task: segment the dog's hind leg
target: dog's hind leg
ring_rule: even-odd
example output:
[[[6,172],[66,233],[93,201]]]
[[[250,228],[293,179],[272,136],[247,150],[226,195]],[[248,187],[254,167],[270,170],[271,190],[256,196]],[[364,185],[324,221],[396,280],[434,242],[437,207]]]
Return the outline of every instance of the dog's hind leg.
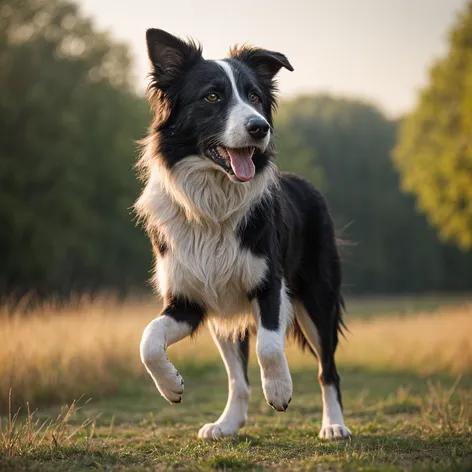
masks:
[[[318,377],[322,393],[323,408],[322,427],[319,434],[320,438],[325,440],[346,439],[351,436],[351,432],[344,424],[339,376],[336,368],[334,356],[337,344],[338,317],[341,313],[320,313],[321,306],[311,294],[305,297],[304,304],[297,303],[295,312],[296,318],[295,330],[300,330],[299,337],[305,340],[318,359],[319,370]],[[331,310],[341,310],[340,304],[338,302]]]
[[[204,311],[199,305],[180,298],[172,298],[168,303],[161,316],[155,319],[145,328],[140,345],[141,360],[154,381],[156,386],[163,397],[171,403],[180,403],[184,387],[184,381],[167,356],[166,350],[171,345],[190,335],[197,329],[204,317]]]
[[[220,335],[211,322],[209,322],[210,330],[224,362],[228,376],[229,395],[225,409],[218,420],[214,423],[205,424],[199,431],[198,436],[204,439],[216,439],[220,437],[234,435],[246,423],[250,389],[247,374],[247,369],[249,353],[249,333],[247,330],[242,337],[235,341],[233,339]]]

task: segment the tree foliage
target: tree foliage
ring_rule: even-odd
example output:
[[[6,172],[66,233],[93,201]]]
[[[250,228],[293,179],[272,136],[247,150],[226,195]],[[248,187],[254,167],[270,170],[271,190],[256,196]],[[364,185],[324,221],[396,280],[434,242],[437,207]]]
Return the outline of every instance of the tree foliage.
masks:
[[[279,138],[279,163],[283,170],[294,171],[308,169],[302,173],[320,186],[328,201],[341,236],[352,244],[344,248],[346,289],[352,292],[372,291],[387,292],[462,289],[468,289],[467,275],[472,261],[472,255],[466,257],[452,246],[441,244],[423,217],[415,212],[413,198],[400,193],[398,176],[391,163],[391,153],[396,141],[398,123],[385,118],[378,109],[360,101],[321,96],[302,96],[281,105],[276,127]],[[286,146],[285,137],[290,137],[290,146]],[[301,169],[298,155],[303,156]]]
[[[395,162],[401,172],[403,189],[416,194],[419,207],[438,230],[441,237],[445,240],[456,241],[463,249],[472,248],[472,54],[472,1],[470,0],[465,10],[458,18],[449,38],[450,46],[447,56],[437,62],[431,70],[429,84],[421,93],[417,108],[406,120],[402,128],[398,145],[394,155]]]
[[[57,0],[14,0],[0,6],[0,172],[0,245],[3,251],[0,278],[0,294],[35,292],[39,294],[66,293],[72,290],[91,291],[111,287],[123,290],[131,284],[145,280],[148,255],[144,238],[131,220],[130,208],[139,188],[131,169],[135,158],[135,139],[143,136],[148,118],[147,107],[143,99],[136,96],[131,87],[130,64],[127,48],[94,30],[90,21],[82,17],[74,4]]]

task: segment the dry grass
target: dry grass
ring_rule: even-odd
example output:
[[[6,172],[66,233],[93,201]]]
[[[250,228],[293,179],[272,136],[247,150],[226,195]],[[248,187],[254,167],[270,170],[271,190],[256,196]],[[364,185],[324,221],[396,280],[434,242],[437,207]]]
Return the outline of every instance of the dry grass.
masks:
[[[446,388],[439,382],[434,382],[428,379],[428,395],[424,398],[421,406],[421,410],[424,427],[432,431],[444,431],[455,434],[470,433],[471,429],[472,406],[471,399],[471,392],[466,390],[457,390],[460,383],[461,377],[459,376],[454,384],[450,388]],[[458,393],[459,399],[455,402],[451,401],[454,394]]]
[[[446,372],[454,374],[472,373],[472,304],[464,304],[451,307],[444,307],[432,313],[414,313],[403,315],[393,315],[365,320],[358,319],[348,320],[349,331],[346,335],[346,339],[341,339],[337,354],[337,361],[343,365],[411,371],[427,374],[435,372]],[[306,362],[299,354],[289,349],[289,355],[297,362]]]
[[[5,411],[8,405],[8,393],[11,388],[17,405],[29,402],[34,404],[66,401],[83,395],[96,396],[112,393],[123,383],[145,374],[139,359],[139,342],[143,327],[158,313],[159,305],[147,303],[130,303],[120,304],[107,300],[92,303],[84,302],[79,309],[50,312],[46,310],[25,316],[0,315],[0,409]],[[421,313],[404,316],[391,316],[368,320],[355,319],[349,320],[349,332],[346,340],[342,340],[337,357],[340,364],[377,368],[419,371],[425,373],[444,371],[456,374],[472,372],[472,305],[463,305],[452,308],[444,308],[434,313]],[[196,339],[181,342],[177,349],[171,348],[171,357],[177,361],[187,362],[216,359],[218,353],[204,330]],[[291,367],[313,363],[310,356],[302,355],[295,346],[289,345],[287,350]]]
[[[139,343],[142,330],[148,320],[155,316],[159,308],[148,304],[118,304],[109,299],[96,302],[84,302],[79,309],[57,311],[44,309],[35,313],[22,316],[0,315],[0,410],[5,411],[8,401],[8,391],[12,389],[16,407],[23,405],[28,401],[33,405],[46,402],[63,402],[85,395],[108,394],[115,390],[123,379],[132,379],[142,371],[139,359]]]
[[[3,422],[0,416],[0,452],[8,458],[15,456],[21,456],[32,453],[45,446],[56,447],[54,448],[71,444],[77,437],[81,433],[89,429],[89,433],[85,438],[86,442],[92,439],[95,422],[96,418],[88,418],[78,425],[71,425],[70,421],[81,408],[75,400],[69,405],[63,406],[58,416],[54,419],[41,420],[35,416],[35,412],[31,412],[30,408],[28,403],[26,414],[20,418],[20,408],[13,414],[13,409],[11,395],[11,390],[9,393],[9,405],[7,418]]]
[[[422,373],[429,373],[442,371],[457,374],[472,372],[472,304],[448,308],[444,308],[432,313],[422,313],[400,316],[392,316],[363,322],[359,321],[352,323],[351,334],[347,336],[347,341],[342,343],[338,353],[339,362],[364,366],[368,365],[389,368],[411,370]]]
[[[446,307],[431,313],[419,313],[404,315],[390,315],[377,318],[348,320],[349,331],[345,335],[345,339],[341,338],[336,357],[338,363],[342,365],[393,370],[402,370],[418,372],[424,374],[439,372],[458,374],[472,373],[472,304],[465,304]],[[196,341],[188,340],[181,342],[177,348],[171,351],[173,358],[182,361],[196,357],[206,359],[217,354],[208,332],[203,332]],[[291,367],[313,365],[313,359],[301,351],[293,342],[289,342],[286,350]],[[253,354],[252,361],[256,362]]]

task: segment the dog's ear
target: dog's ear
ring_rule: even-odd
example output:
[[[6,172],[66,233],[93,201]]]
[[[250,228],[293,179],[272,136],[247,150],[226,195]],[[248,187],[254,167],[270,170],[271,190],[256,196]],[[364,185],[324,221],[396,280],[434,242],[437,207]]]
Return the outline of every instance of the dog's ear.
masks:
[[[152,86],[161,90],[165,91],[182,72],[202,58],[202,50],[197,44],[190,40],[184,41],[160,29],[148,29],[146,33],[146,37],[148,53],[152,68]]]
[[[230,50],[230,57],[241,61],[245,63],[254,70],[261,76],[267,79],[272,80],[282,67],[283,67],[290,71],[294,70],[288,59],[284,54],[244,45],[240,47],[236,46]]]

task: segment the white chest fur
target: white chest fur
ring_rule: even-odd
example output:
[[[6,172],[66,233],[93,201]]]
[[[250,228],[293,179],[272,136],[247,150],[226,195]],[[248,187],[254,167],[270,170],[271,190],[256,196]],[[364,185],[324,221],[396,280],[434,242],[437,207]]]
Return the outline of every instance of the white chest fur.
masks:
[[[264,259],[253,255],[248,251],[241,248],[238,239],[232,230],[217,231],[205,225],[200,226],[186,222],[181,222],[179,234],[182,236],[177,240],[173,240],[171,244],[172,249],[157,261],[156,282],[163,297],[168,294],[181,295],[204,304],[209,310],[223,314],[235,314],[246,310],[249,306],[247,300],[247,293],[261,282],[265,274],[267,264]]]
[[[241,246],[237,233],[237,229],[250,209],[251,205],[264,196],[275,179],[275,169],[271,168],[247,184],[234,183],[208,160],[197,156],[184,159],[170,172],[160,166],[152,167],[149,181],[136,206],[140,215],[146,218],[148,226],[159,233],[169,249],[156,260],[155,283],[162,296],[181,295],[191,300],[202,303],[212,315],[233,315],[251,311],[247,293],[263,280],[267,267],[266,260],[253,254]]]

